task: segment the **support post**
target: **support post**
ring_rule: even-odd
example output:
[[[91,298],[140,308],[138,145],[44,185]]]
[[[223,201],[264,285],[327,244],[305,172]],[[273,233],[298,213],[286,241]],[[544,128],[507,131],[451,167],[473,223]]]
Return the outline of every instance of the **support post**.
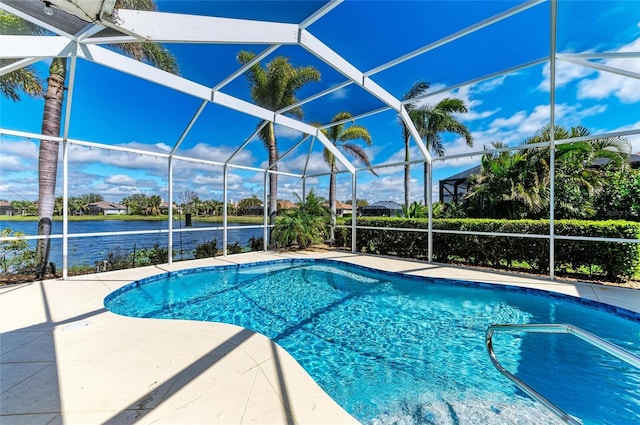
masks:
[[[550,172],[550,202],[549,206],[550,210],[549,245],[549,276],[551,280],[555,280],[555,182],[555,104],[556,51],[556,36],[557,14],[557,0],[551,0],[550,9],[550,55],[549,59],[550,65],[550,136],[549,144],[550,148],[549,152]]]
[[[268,170],[264,170],[263,189],[263,226],[264,224],[263,233],[263,248],[266,253],[268,250],[268,235],[270,234],[268,226],[268,187],[267,189],[268,182],[268,178],[269,174]]]
[[[65,138],[63,145],[63,249],[63,280],[67,280],[68,276],[68,186],[69,182],[68,173],[68,164],[69,160],[68,155],[68,143]]]
[[[228,234],[227,229],[228,221],[228,175],[228,168],[226,163],[223,167],[223,257],[227,257],[227,250]]]
[[[357,218],[357,186],[356,171],[352,175],[352,222],[351,231],[352,241],[352,245],[351,249],[354,254],[357,252],[357,246],[356,242],[357,232],[356,226]]]
[[[173,261],[173,160],[172,156],[169,156],[168,161],[168,264],[171,265]]]
[[[425,162],[425,163],[428,168],[427,178],[425,182],[427,186],[426,191],[427,195],[428,215],[428,245],[427,249],[428,257],[428,263],[433,263],[433,213],[432,190],[433,168],[433,163],[429,161]]]

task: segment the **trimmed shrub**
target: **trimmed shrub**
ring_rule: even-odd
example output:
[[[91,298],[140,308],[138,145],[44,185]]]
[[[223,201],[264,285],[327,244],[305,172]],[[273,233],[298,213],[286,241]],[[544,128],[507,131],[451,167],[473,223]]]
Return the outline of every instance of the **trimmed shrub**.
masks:
[[[547,238],[493,236],[485,235],[464,235],[453,233],[438,233],[439,230],[505,233],[524,235],[549,235],[550,220],[444,219],[433,219],[433,261],[445,263],[455,262],[479,266],[510,268],[515,265],[539,273],[549,273],[549,243]],[[562,272],[580,272],[595,276],[599,275],[611,279],[632,278],[640,269],[640,244],[628,243],[555,239],[555,270]],[[427,259],[428,233],[423,232],[376,229],[357,229],[356,249],[361,252],[419,259]],[[555,225],[555,236],[583,236],[608,238],[640,239],[640,223],[625,221],[556,220]],[[387,228],[428,229],[428,220],[378,217],[361,217],[357,219],[357,226]],[[336,246],[351,247],[351,228],[339,228],[336,234]],[[352,220],[344,220],[339,224],[350,225]]]

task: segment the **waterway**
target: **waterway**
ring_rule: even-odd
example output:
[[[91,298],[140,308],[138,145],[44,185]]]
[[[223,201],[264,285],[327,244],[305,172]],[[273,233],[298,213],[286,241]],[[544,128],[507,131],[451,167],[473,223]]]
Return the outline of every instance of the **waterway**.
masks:
[[[103,261],[110,250],[121,250],[131,252],[145,248],[150,248],[157,244],[165,249],[168,245],[168,223],[164,221],[152,221],[96,220],[94,221],[72,221],[68,223],[69,240],[68,259],[69,267],[85,265],[94,265],[96,261]],[[210,228],[222,227],[222,224],[193,221],[192,226],[188,227],[178,222],[174,223],[173,246],[174,260],[193,259],[196,245],[216,239],[218,249],[222,251],[223,239],[223,231]],[[228,245],[238,244],[247,251],[250,238],[259,238],[263,236],[263,229],[234,223],[228,226]],[[22,232],[28,236],[37,235],[37,221],[3,221],[0,217],[0,230],[9,228],[14,232]],[[50,259],[58,268],[62,269],[62,238],[52,239]],[[149,231],[154,232],[132,235],[96,236],[78,237],[79,234],[106,232],[129,232],[132,231]],[[52,235],[62,235],[62,222],[53,221]],[[30,247],[35,248],[35,240],[31,240]],[[210,229],[197,231],[206,228]]]

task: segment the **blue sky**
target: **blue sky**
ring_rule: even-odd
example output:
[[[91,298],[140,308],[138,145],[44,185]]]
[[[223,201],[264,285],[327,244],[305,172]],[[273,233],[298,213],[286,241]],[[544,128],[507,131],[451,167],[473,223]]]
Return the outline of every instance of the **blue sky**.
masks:
[[[521,3],[507,1],[345,1],[311,26],[309,31],[360,70],[366,72]],[[172,148],[199,107],[200,99],[79,59],[73,99],[69,138],[162,153]],[[429,81],[433,92],[549,56],[549,3],[544,3],[370,77],[398,99],[418,80]],[[427,98],[424,102],[433,104],[444,97],[462,98],[470,111],[458,117],[472,132],[475,146],[468,148],[460,138],[445,134],[447,156],[479,150],[497,140],[516,146],[549,121],[549,66],[546,62]],[[640,129],[640,80],[605,72],[564,61],[557,61],[555,122],[566,127],[584,125],[594,134]],[[70,148],[70,196],[95,192],[116,203],[131,193],[159,194],[167,198],[167,166],[165,158],[74,146]],[[640,52],[640,9],[635,1],[559,1],[557,46],[559,53]],[[179,155],[223,162],[255,129],[258,119],[210,103],[180,146]],[[324,3],[308,1],[276,2],[158,1],[160,11],[299,23]],[[38,141],[0,135],[0,199],[37,199]],[[239,68],[235,57],[240,50],[262,51],[266,46],[169,44],[185,77],[212,87]],[[380,108],[384,105],[357,85],[352,85],[304,105],[304,121],[326,123],[338,112],[347,111],[356,115]],[[388,111],[356,121],[370,131],[374,143],[365,149],[374,165],[403,161],[404,151],[396,113]],[[182,191],[193,190],[203,199],[222,199],[222,167],[176,160],[174,174],[176,201]],[[370,201],[403,199],[403,167],[379,168],[377,177],[367,172],[358,172],[358,197]],[[40,133],[43,100],[26,98],[17,104],[0,98],[0,128]],[[312,65],[320,70],[323,80],[309,85],[298,93],[300,100],[345,81],[345,77],[299,46],[284,46],[268,57],[287,56],[295,66]],[[314,142],[308,164],[309,139],[282,162],[280,169],[300,173],[306,163],[309,174],[326,172],[319,142]],[[262,196],[263,173],[232,168],[229,175],[229,199],[238,200],[253,195]],[[232,161],[237,164],[261,168],[268,161],[261,141],[255,139]],[[478,164],[479,156],[436,162],[433,182]],[[302,190],[299,178],[282,176],[279,185],[279,198],[294,199]],[[640,73],[638,57],[594,59],[597,63]],[[240,77],[221,90],[243,100],[251,100],[245,77]],[[281,127],[277,129],[281,153],[304,138],[302,134]],[[422,166],[412,166],[412,199],[419,200],[422,194]],[[338,200],[351,199],[351,176],[345,173],[338,176]],[[321,196],[328,196],[328,177],[309,179],[308,186]],[[640,135],[631,135],[632,152],[640,152]],[[42,75],[47,75],[47,59],[35,65]],[[421,158],[415,143],[411,151],[411,159]],[[57,183],[62,194],[62,178]]]

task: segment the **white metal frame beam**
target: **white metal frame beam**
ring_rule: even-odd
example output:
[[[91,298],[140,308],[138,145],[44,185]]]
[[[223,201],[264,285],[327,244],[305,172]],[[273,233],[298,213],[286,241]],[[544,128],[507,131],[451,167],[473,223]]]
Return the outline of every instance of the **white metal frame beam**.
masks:
[[[0,58],[13,58],[17,59],[30,58],[45,58],[70,56],[75,48],[76,43],[65,37],[59,36],[41,37],[43,36],[15,35],[0,35]]]
[[[556,57],[559,60],[566,62],[573,63],[577,65],[619,75],[636,79],[640,79],[640,73],[631,71],[602,64],[578,58],[574,56],[567,56],[560,54],[556,55]]]
[[[306,30],[301,30],[299,44],[327,64],[331,66],[355,83],[361,86],[371,94],[398,112],[400,109],[400,101],[393,96],[369,78],[362,72]]]
[[[19,69],[26,67],[42,60],[42,58],[27,58],[20,60],[18,60],[10,64],[0,68],[0,76],[4,75]]]
[[[122,9],[118,9],[115,17],[101,20],[104,25],[134,37],[144,40],[161,43],[215,43],[248,44],[297,44],[298,25],[293,24],[204,16]]]

